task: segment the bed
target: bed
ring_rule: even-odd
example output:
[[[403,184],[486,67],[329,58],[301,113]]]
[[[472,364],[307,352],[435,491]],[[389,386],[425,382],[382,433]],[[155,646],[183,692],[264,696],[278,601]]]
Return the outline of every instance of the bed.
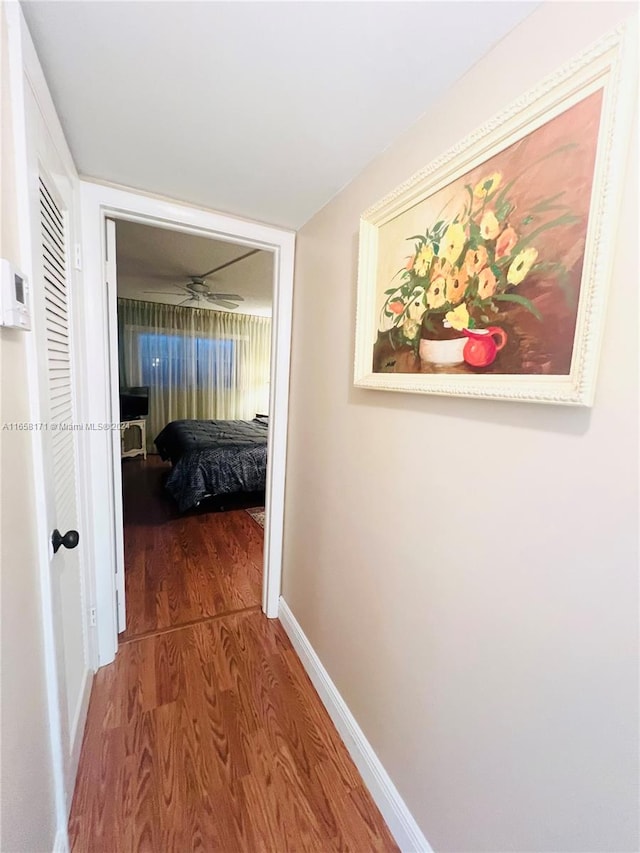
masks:
[[[172,468],[164,485],[176,501],[181,512],[199,506],[204,499],[244,495],[256,496],[264,493],[266,480],[268,424],[268,417],[257,417],[251,421],[229,420],[180,420],[171,422],[159,433],[154,442],[162,459],[171,461]]]

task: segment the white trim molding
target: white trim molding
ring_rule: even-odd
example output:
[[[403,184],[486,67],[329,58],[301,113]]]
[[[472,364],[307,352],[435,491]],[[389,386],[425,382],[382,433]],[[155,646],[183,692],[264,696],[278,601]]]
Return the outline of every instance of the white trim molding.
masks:
[[[291,642],[360,773],[367,788],[385,820],[396,842],[404,853],[433,853],[432,849],[372,747],[325,668],[285,600],[280,597],[279,618]]]
[[[132,221],[266,250],[273,254],[273,282],[272,365],[268,453],[263,591],[263,610],[268,617],[277,618],[281,578],[284,501],[295,236],[293,232],[119,187],[82,180],[81,185],[83,236],[83,271],[85,283],[78,332],[82,335],[86,367],[82,419],[94,423],[113,423],[114,376],[110,376],[116,342],[108,330],[115,327],[114,304],[107,305],[105,270],[105,222],[107,218]],[[121,462],[115,458],[109,431],[91,433],[91,476],[86,484],[92,528],[89,532],[94,563],[97,624],[98,666],[113,661],[118,648],[114,568],[124,562],[115,528],[118,523],[119,480],[115,469]]]
[[[4,3],[8,35],[9,79],[15,158],[20,265],[33,283],[39,250],[33,234],[39,230],[39,209],[33,202],[33,176],[56,170],[56,178],[68,188],[68,214],[71,233],[77,233],[79,224],[79,183],[77,173],[19,2]],[[90,668],[91,644],[86,603],[86,588],[90,583],[88,551],[82,535],[80,546],[80,592],[83,603],[81,613],[84,659],[83,683],[74,714],[72,739],[62,697],[64,689],[58,664],[62,640],[56,612],[50,557],[51,527],[49,523],[46,487],[46,457],[42,432],[33,432],[32,450],[34,503],[33,508],[41,601],[42,632],[51,759],[51,774],[55,804],[56,835],[53,844],[54,853],[68,853],[67,825],[93,675]],[[38,322],[34,315],[34,325],[25,342],[30,416],[33,422],[43,422],[39,351]],[[86,526],[81,499],[78,508],[78,526],[83,532]],[[40,132],[33,134],[32,119],[37,113]],[[76,278],[72,290],[81,288]],[[73,342],[74,362],[78,353]]]
[[[87,717],[94,675],[93,670],[86,668],[84,676],[78,704],[74,715],[70,733],[70,762],[73,769],[73,779],[76,780]],[[68,806],[69,812],[71,807],[71,801],[73,792],[70,792]]]
[[[69,849],[68,834],[66,830],[59,829],[56,834],[54,841],[53,849],[53,853],[69,853]]]

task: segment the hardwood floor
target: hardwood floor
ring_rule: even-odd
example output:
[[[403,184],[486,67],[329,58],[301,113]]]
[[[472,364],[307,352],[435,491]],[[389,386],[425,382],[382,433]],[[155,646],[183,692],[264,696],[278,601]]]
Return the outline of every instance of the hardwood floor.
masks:
[[[162,463],[157,456],[150,456],[146,463],[141,459],[126,460],[123,467],[127,629],[120,639],[125,640],[162,629],[190,623],[201,619],[250,607],[259,607],[261,600],[263,531],[244,510],[219,513],[197,511],[184,515],[178,513],[175,504],[163,489],[163,477],[169,469],[168,463]]]
[[[136,523],[133,537],[128,529],[127,556],[133,571],[132,597],[140,596],[138,619],[123,640],[115,662],[97,671],[93,686],[69,828],[72,853],[185,853],[189,851],[262,851],[270,853],[285,851],[394,851],[398,850],[278,620],[267,620],[249,596],[259,594],[262,531],[244,511],[176,519],[156,492],[147,505],[127,514],[127,524]],[[164,511],[177,539],[172,545],[162,536],[160,519]],[[127,489],[145,491],[141,480],[127,483]],[[153,481],[152,464],[140,468]],[[134,632],[154,631],[136,638]]]

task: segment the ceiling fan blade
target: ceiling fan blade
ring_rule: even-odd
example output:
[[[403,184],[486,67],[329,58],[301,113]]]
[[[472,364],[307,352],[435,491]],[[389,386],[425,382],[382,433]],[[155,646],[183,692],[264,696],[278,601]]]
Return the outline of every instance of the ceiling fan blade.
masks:
[[[178,296],[182,296],[185,292],[183,289],[180,293],[176,293],[169,290],[155,291],[145,290],[144,293],[150,294],[167,295]]]
[[[198,302],[198,300],[192,297],[186,299],[179,303],[177,303],[178,307],[181,306],[194,302]]]
[[[221,299],[209,299],[208,301],[213,304],[219,305],[228,309],[233,310],[239,307],[238,305],[231,302],[227,300]]]
[[[233,294],[212,292],[207,295],[207,298],[212,299],[228,299],[233,301],[238,302],[244,301],[244,297],[237,294]]]
[[[212,269],[197,278],[205,278],[242,260],[255,254],[261,250],[258,249],[254,249],[240,256],[217,267]]]

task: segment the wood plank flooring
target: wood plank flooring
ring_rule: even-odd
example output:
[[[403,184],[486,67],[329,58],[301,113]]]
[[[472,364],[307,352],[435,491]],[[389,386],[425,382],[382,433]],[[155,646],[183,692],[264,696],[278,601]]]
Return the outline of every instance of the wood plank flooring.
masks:
[[[115,663],[99,669],[94,681],[69,826],[72,853],[180,853],[204,851],[279,853],[289,851],[394,851],[398,850],[278,620],[266,620],[257,603],[247,603],[250,588],[259,595],[262,537],[260,527],[243,511],[175,519],[178,544],[156,546],[164,524],[151,522],[152,537],[137,513],[157,518],[168,509],[155,491],[146,492],[147,507],[135,510],[127,501],[127,557],[135,574],[132,589],[140,592],[138,619],[123,638]],[[140,464],[140,482],[126,484],[144,496],[142,475],[152,478],[153,466]],[[186,579],[166,564],[187,563]],[[231,578],[244,592],[232,590]],[[128,525],[137,525],[133,538]],[[163,582],[152,575],[161,571]]]
[[[175,504],[163,488],[163,478],[170,464],[161,462],[157,456],[150,456],[146,462],[141,459],[125,460],[123,470],[127,629],[120,639],[128,639],[173,626],[186,624],[208,617],[261,604],[263,532],[253,519],[243,510],[219,513],[195,511],[185,515],[179,515]]]

